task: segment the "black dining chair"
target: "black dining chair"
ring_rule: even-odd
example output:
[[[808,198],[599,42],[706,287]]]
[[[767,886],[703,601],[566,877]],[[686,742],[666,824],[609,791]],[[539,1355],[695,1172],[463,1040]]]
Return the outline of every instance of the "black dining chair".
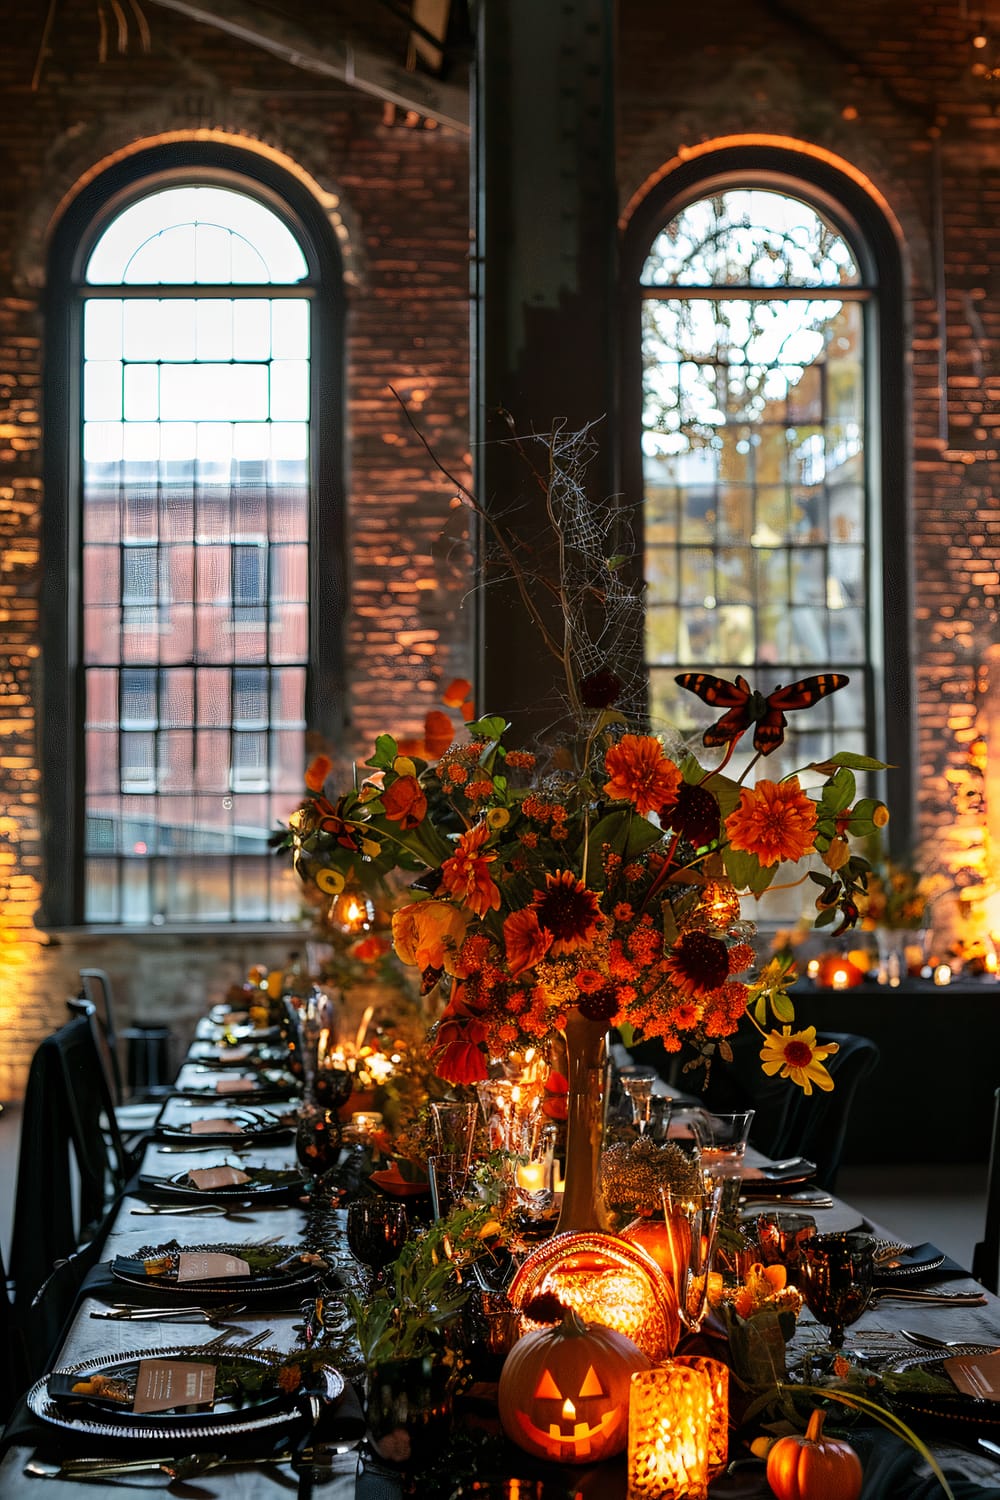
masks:
[[[987,1186],[984,1237],[974,1248],[972,1262],[972,1275],[989,1291],[997,1295],[1000,1279],[1000,1088],[994,1092],[994,1114],[987,1175]]]
[[[124,1094],[123,1080],[118,1050],[111,980],[107,972],[98,968],[81,968],[79,972],[83,997],[94,1006],[106,1046],[105,1060],[109,1072],[115,1106],[123,1104]]]
[[[112,1097],[98,1045],[94,1008],[84,1001],[70,1001],[70,1020],[40,1044],[32,1060],[24,1097],[9,1272],[14,1285],[16,1314],[20,1318],[56,1262],[69,1256],[80,1245],[102,1238],[110,1211],[133,1171],[133,1162],[118,1132]]]
[[[23,1333],[17,1321],[8,1283],[6,1270],[0,1253],[0,1425],[5,1423],[18,1397],[29,1382],[29,1370]]]

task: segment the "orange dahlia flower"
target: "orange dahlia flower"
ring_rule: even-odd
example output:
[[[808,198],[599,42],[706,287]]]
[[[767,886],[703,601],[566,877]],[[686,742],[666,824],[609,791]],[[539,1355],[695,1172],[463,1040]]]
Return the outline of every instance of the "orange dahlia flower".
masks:
[[[800,788],[797,776],[780,783],[762,780],[752,787],[743,787],[738,806],[726,819],[725,825],[730,844],[735,849],[755,855],[762,866],[768,867],[782,860],[796,861],[813,848],[816,828],[816,805]]]
[[[482,854],[482,848],[489,836],[490,830],[484,821],[460,836],[454,855],[444,861],[441,867],[442,884],[449,894],[459,900],[477,916],[483,917],[491,910],[498,909],[501,902],[500,892],[490,875],[489,864],[497,858],[494,853]]]
[[[512,975],[516,976],[535,965],[546,955],[552,944],[552,934],[540,926],[536,912],[531,907],[511,913],[504,921],[504,940],[507,963]]]
[[[666,757],[659,741],[654,737],[627,734],[606,752],[605,765],[610,777],[603,791],[611,800],[632,802],[641,815],[659,811],[674,804],[681,779],[679,768]]]

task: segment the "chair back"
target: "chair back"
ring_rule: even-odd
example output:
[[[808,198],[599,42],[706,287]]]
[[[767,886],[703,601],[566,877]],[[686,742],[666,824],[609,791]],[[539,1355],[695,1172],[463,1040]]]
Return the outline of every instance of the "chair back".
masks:
[[[836,1032],[818,1032],[818,1044],[836,1044],[838,1051],[827,1058],[825,1065],[834,1083],[833,1091],[814,1090],[810,1096],[788,1082],[783,1085],[793,1091],[792,1101],[780,1136],[773,1153],[775,1157],[801,1155],[816,1163],[816,1182],[821,1187],[833,1192],[843,1155],[851,1109],[859,1088],[875,1069],[880,1059],[879,1047],[870,1039],[856,1034]]]
[[[57,1260],[68,1257],[80,1244],[100,1236],[111,1205],[124,1186],[131,1166],[117,1133],[114,1107],[97,1044],[93,1008],[85,1001],[70,1002],[77,1010],[64,1025],[41,1043],[32,1059],[24,1098],[10,1262],[18,1313],[27,1306]]]
[[[988,1167],[984,1237],[975,1247],[972,1260],[972,1274],[989,1291],[996,1294],[1000,1280],[1000,1088],[994,1092],[994,1115]]]
[[[83,968],[79,970],[83,997],[92,1003],[96,1010],[106,1046],[106,1064],[110,1073],[114,1102],[121,1105],[124,1095],[123,1077],[117,1047],[117,1034],[114,1019],[113,990],[108,972],[98,968]]]

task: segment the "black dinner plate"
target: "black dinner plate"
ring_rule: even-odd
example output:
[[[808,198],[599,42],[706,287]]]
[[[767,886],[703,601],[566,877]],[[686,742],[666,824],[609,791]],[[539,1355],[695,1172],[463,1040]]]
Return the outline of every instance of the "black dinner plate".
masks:
[[[294,1124],[273,1116],[255,1114],[251,1111],[237,1110],[222,1118],[230,1118],[241,1127],[239,1132],[224,1131],[216,1132],[196,1132],[192,1129],[193,1121],[180,1123],[161,1123],[156,1130],[157,1137],[164,1140],[176,1140],[207,1145],[226,1144],[235,1146],[245,1139],[264,1140],[285,1137],[293,1131]],[[201,1118],[213,1118],[210,1114]]]
[[[756,1188],[781,1187],[805,1183],[815,1175],[816,1164],[804,1158],[799,1158],[794,1162],[790,1162],[785,1166],[780,1167],[764,1164],[758,1167],[745,1169],[744,1180],[748,1191]]]
[[[919,1353],[894,1361],[887,1374],[916,1374],[938,1380],[950,1389],[930,1390],[898,1389],[887,1383],[887,1393],[891,1406],[916,1428],[924,1426],[936,1429],[962,1429],[974,1438],[979,1430],[1000,1431],[1000,1402],[975,1398],[958,1391],[943,1368],[945,1359],[957,1356],[993,1353],[1000,1347],[1000,1338],[993,1344],[970,1343],[954,1346],[938,1355]]]
[[[315,1285],[331,1268],[319,1257],[310,1258],[299,1247],[288,1245],[260,1245],[232,1243],[185,1245],[172,1241],[166,1244],[143,1247],[136,1257],[115,1256],[110,1263],[111,1274],[117,1280],[145,1290],[188,1297],[195,1294],[200,1298],[208,1296],[251,1298],[270,1294],[303,1291]],[[177,1280],[178,1257],[183,1253],[221,1253],[239,1257],[250,1265],[250,1274],[246,1276]]]
[[[188,1056],[189,1061],[214,1068],[241,1068],[258,1069],[264,1067],[280,1069],[280,1065],[287,1060],[288,1052],[287,1048],[247,1040],[230,1046],[223,1043],[203,1040],[192,1042]]]
[[[248,1180],[242,1183],[201,1190],[189,1180],[189,1170],[208,1170],[214,1165],[228,1165],[224,1163],[206,1163],[203,1167],[186,1169],[165,1178],[146,1174],[140,1175],[139,1184],[142,1189],[157,1194],[175,1195],[188,1201],[211,1202],[216,1199],[227,1200],[265,1201],[283,1198],[304,1187],[304,1179],[298,1171],[293,1169],[275,1169],[247,1166],[238,1169],[247,1174]]]

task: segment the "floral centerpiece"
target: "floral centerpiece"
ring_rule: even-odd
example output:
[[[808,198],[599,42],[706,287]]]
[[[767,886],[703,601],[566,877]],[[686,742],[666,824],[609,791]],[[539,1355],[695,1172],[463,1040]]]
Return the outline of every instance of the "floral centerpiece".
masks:
[[[751,925],[741,915],[741,895],[762,896],[784,867],[816,883],[816,924],[857,921],[869,863],[851,851],[848,838],[869,836],[889,818],[884,803],[857,795],[855,771],[882,769],[880,762],[844,751],[808,768],[811,785],[798,774],[754,777],[752,773],[782,742],[786,716],[847,683],[838,673],[813,677],[763,696],[740,677],[733,683],[698,672],[677,679],[724,714],[702,737],[716,764],[671,732],[655,733],[640,717],[641,689],[626,668],[641,606],[641,591],[629,583],[619,510],[590,503],[580,476],[590,438],[553,433],[534,475],[543,493],[555,558],[543,579],[529,572],[515,538],[466,491],[460,491],[512,576],[543,643],[565,670],[565,713],[541,744],[521,745],[505,714],[476,715],[467,681],[452,682],[419,739],[383,732],[352,785],[331,785],[331,758],[316,758],[307,772],[308,797],[291,819],[287,837],[299,873],[333,898],[349,885],[371,888],[406,879],[410,887],[391,924],[396,954],[420,971],[427,990],[443,979],[447,1000],[429,1041],[437,1074],[456,1085],[487,1078],[492,1060],[530,1051],[579,1026],[659,1038],[669,1052],[688,1044],[706,1064],[743,1023],[760,1031],[766,1069],[806,1086],[832,1087],[813,1027],[793,1032],[788,965],[776,960],[756,973]],[[740,776],[727,774],[737,745],[750,733],[756,753]],[[582,1090],[570,1067],[570,1097]]]

